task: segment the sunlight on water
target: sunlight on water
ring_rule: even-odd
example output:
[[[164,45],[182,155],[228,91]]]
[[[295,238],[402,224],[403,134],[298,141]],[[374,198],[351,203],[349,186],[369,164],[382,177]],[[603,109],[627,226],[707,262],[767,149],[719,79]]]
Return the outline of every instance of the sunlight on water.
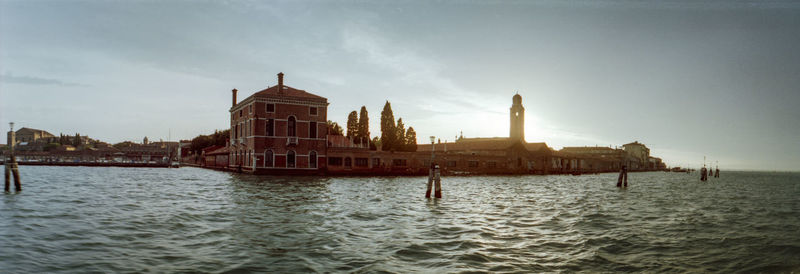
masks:
[[[614,187],[616,174],[569,176],[449,177],[443,178],[444,198],[436,201],[424,199],[425,179],[418,177],[330,177],[263,177],[225,173],[194,168],[154,169],[22,166],[23,193],[3,195],[0,205],[0,268],[5,272],[149,272],[208,271],[320,272],[343,271],[438,272],[471,271],[509,272],[582,271],[766,272],[799,271],[800,261],[800,174],[726,172],[702,184],[697,174],[657,173],[630,173],[631,186],[625,190]]]

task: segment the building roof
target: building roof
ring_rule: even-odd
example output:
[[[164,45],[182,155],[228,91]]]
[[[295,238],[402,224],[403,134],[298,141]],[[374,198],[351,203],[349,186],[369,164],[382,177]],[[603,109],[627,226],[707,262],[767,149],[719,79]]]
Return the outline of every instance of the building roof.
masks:
[[[44,135],[48,135],[51,137],[55,136],[48,132],[43,130],[30,128],[24,127],[21,128],[15,132],[17,135],[22,134],[28,134],[39,133],[45,137],[48,137]]]
[[[636,145],[641,146],[645,146],[644,144],[637,142],[639,141],[636,141],[622,145],[625,146]]]
[[[310,93],[304,90],[297,89],[284,85],[282,90],[279,90],[279,86],[277,85],[259,91],[252,95],[253,97],[274,98],[281,98],[292,97],[296,99],[318,101],[323,102],[327,102],[326,98]]]
[[[202,149],[202,152],[206,154],[207,154],[218,149],[223,147],[224,146],[217,145],[213,145]]]
[[[593,147],[589,146],[584,146],[586,147],[564,147],[563,146],[562,151],[596,151],[601,150],[614,151],[618,149],[616,149],[609,147],[601,147],[597,146]]]
[[[435,147],[435,151],[444,151],[446,147],[448,151],[479,151],[502,150],[506,150],[521,142],[505,137],[496,137],[494,138],[464,138],[455,142],[437,143]],[[522,143],[526,150],[533,152],[549,149],[545,143],[541,142],[542,143]],[[431,144],[417,144],[417,151],[431,151]]]

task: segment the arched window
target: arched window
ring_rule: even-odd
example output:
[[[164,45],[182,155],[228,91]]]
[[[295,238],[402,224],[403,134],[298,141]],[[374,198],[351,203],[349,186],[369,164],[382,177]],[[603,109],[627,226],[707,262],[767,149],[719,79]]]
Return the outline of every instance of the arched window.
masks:
[[[287,136],[296,136],[296,120],[294,116],[290,116],[288,119],[287,128]]]
[[[316,151],[311,151],[309,154],[309,167],[312,168],[317,168],[317,155]]]
[[[350,157],[346,157],[345,160],[345,167],[352,167],[352,159]]]
[[[267,167],[273,167],[274,163],[273,160],[273,156],[274,154],[272,150],[267,150],[265,151],[264,160],[264,166]]]
[[[294,168],[295,166],[295,161],[296,155],[294,151],[290,150],[287,153],[287,167],[290,168]]]

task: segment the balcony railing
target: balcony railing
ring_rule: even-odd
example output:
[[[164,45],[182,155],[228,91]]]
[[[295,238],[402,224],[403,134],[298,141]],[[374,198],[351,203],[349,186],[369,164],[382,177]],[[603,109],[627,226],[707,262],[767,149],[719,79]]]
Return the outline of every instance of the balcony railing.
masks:
[[[297,145],[298,143],[298,137],[294,136],[291,136],[287,138],[287,145]]]

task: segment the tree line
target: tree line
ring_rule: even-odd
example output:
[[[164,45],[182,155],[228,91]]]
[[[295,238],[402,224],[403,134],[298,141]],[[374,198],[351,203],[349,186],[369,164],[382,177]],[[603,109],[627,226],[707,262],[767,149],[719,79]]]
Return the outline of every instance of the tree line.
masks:
[[[406,128],[401,117],[395,121],[390,102],[387,100],[381,113],[381,136],[370,139],[369,122],[368,112],[365,106],[361,107],[360,112],[353,111],[349,113],[346,126],[347,135],[346,136],[358,144],[365,144],[369,143],[371,149],[375,149],[380,146],[382,150],[389,151],[416,151],[417,147],[416,133],[413,127]],[[339,126],[334,122],[334,126]]]
[[[214,134],[206,135],[200,135],[196,137],[191,140],[190,150],[196,154],[200,154],[201,150],[204,148],[216,145],[219,146],[226,146],[226,141],[230,136],[230,129],[223,130],[215,130]]]

